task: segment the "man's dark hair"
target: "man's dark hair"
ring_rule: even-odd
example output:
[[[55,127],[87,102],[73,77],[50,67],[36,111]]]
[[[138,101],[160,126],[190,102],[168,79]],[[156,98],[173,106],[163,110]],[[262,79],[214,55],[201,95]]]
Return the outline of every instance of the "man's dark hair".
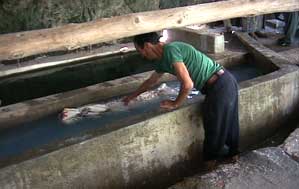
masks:
[[[135,44],[139,47],[143,49],[144,48],[144,44],[147,42],[154,44],[160,43],[159,42],[160,36],[155,32],[150,32],[152,33],[148,33],[137,35],[135,36],[133,40]]]

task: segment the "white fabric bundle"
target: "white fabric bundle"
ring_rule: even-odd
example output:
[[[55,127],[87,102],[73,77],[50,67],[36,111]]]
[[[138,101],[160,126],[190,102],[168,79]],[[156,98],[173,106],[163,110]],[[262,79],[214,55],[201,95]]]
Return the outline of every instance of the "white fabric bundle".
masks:
[[[123,104],[122,99],[116,99],[118,100],[113,100],[106,103],[100,104],[93,104],[87,105],[77,108],[64,108],[61,114],[61,118],[62,122],[67,123],[72,123],[82,118],[83,117],[98,116],[108,111],[121,111],[127,109],[127,107]],[[148,91],[139,95],[136,99],[131,102],[130,101],[130,105],[133,105],[139,102],[142,102],[151,100],[159,96],[168,95],[178,95],[178,89],[174,89],[168,86],[164,83],[163,83],[155,90]]]

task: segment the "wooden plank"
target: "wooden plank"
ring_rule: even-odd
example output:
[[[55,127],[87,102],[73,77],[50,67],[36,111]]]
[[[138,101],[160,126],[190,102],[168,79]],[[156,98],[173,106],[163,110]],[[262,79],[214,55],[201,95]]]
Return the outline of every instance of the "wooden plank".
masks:
[[[177,8],[137,13],[114,17],[101,19],[81,24],[70,24],[63,26],[54,28],[15,33],[0,35],[0,60],[8,60],[17,59],[42,53],[65,50],[72,50],[89,45],[131,36],[143,33],[161,30],[167,28],[174,28],[181,27],[192,24],[202,24],[231,18],[266,14],[276,12],[282,12],[299,10],[299,0],[229,0],[217,2]]]

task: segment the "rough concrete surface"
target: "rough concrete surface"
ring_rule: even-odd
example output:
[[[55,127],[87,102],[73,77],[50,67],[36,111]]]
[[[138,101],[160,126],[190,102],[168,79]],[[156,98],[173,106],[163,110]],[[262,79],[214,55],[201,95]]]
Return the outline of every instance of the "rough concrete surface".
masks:
[[[289,61],[293,64],[299,64],[299,48],[293,48],[295,49],[291,49],[286,51],[279,52],[279,54],[287,58],[288,58]]]
[[[271,189],[278,188],[292,189],[298,188],[299,182],[297,178],[299,175],[299,129],[295,129],[280,147],[274,147],[255,150],[246,154],[241,156],[240,160],[235,164],[222,165],[212,172],[202,175],[196,175],[185,180],[169,188],[170,189],[179,189],[186,188],[190,189],[197,188],[195,189],[204,188],[221,188],[234,189],[241,188],[239,189],[254,188],[267,188]]]
[[[294,159],[299,162],[299,129],[296,129],[285,141],[280,147],[288,154]]]
[[[201,189],[199,188],[208,189],[216,188],[237,189],[247,189],[256,188],[271,189],[278,188],[293,189],[298,188],[299,182],[298,178],[299,174],[299,164],[291,158],[281,149],[276,147],[266,148],[252,151],[241,157],[239,161],[235,164],[222,165],[217,169],[204,175],[198,175],[187,179],[169,188],[170,189]]]

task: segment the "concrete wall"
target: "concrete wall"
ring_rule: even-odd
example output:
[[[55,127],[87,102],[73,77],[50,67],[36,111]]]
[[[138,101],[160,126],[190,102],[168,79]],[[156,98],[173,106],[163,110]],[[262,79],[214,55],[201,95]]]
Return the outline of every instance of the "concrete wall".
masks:
[[[175,29],[167,30],[168,36],[169,36],[169,40],[167,41],[180,41],[187,42],[192,45],[196,48],[203,52],[208,53],[214,53],[212,54],[219,53],[223,53],[225,49],[224,40],[224,35],[220,33],[212,32],[205,31],[205,32],[197,30],[186,28],[178,28],[180,29]]]
[[[162,188],[178,177],[185,175],[198,166],[203,138],[203,133],[200,108],[203,98],[199,98],[197,102],[171,112],[154,112],[150,118],[143,117],[143,120],[136,123],[95,137],[27,161],[5,167],[0,170],[0,188]],[[239,112],[241,132],[241,149],[251,144],[255,143],[273,133],[276,128],[283,125],[284,121],[293,113],[299,102],[298,86],[299,72],[297,66],[287,65],[288,61],[279,57],[276,53],[257,44],[245,36],[241,36],[242,40],[247,41],[253,56],[260,57],[256,61],[262,64],[272,64],[279,68],[278,70],[266,75],[250,80],[241,83],[239,92],[240,104]]]
[[[153,70],[154,66],[152,63],[141,58],[136,52],[119,55],[107,56],[94,60],[88,60],[87,62],[75,63],[65,66],[59,65],[59,67],[48,68],[43,70],[39,70],[34,72],[30,71],[17,75],[9,77],[0,78],[0,98],[2,101],[2,106],[13,104],[27,100],[64,92],[93,85],[95,84],[113,80],[127,76],[148,71]]]
[[[192,108],[188,107],[171,113],[167,113],[145,121],[118,130],[69,147],[67,147],[44,156],[4,168],[0,170],[0,188],[103,188],[121,188],[125,187],[129,188],[153,185],[161,186],[171,176],[180,175],[186,171],[187,167],[184,163],[196,159],[199,155],[202,129],[198,115],[194,116],[195,112],[199,113],[195,107]],[[190,162],[188,167],[191,169]]]

